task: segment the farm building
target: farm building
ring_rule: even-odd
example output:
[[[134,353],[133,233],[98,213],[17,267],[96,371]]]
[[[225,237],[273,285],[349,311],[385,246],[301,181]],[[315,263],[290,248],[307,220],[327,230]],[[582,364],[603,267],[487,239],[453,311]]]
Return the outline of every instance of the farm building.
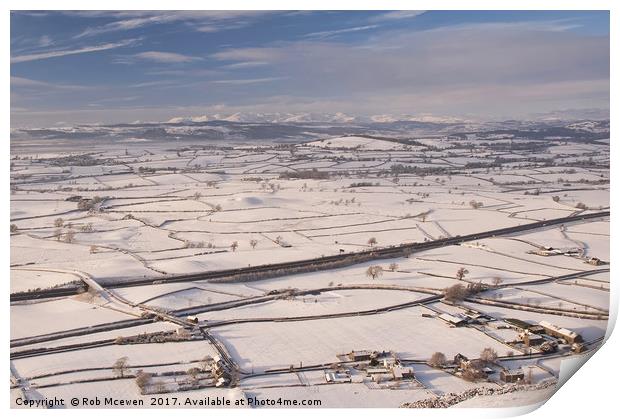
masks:
[[[536,346],[541,345],[545,343],[545,339],[540,335],[533,333],[527,332],[527,331],[519,334],[519,338],[522,340],[525,345],[530,346]]]
[[[453,362],[453,364],[457,366],[457,367],[464,368],[464,365],[467,365],[469,362],[469,358],[459,353],[454,357]]]
[[[520,369],[517,369],[513,370],[502,370],[500,373],[500,379],[505,382],[508,383],[514,383],[519,382],[523,380],[525,376],[523,371]]]
[[[392,373],[395,380],[408,379],[413,379],[414,377],[414,373],[413,368],[409,367],[398,366],[394,366],[392,369]]]
[[[347,371],[325,371],[324,373],[325,379],[327,383],[350,383],[351,381],[351,376],[349,372]]]
[[[598,258],[596,257],[589,257],[586,262],[591,265],[598,266],[603,264],[605,263]]]
[[[568,329],[557,326],[550,323],[546,321],[542,321],[538,324],[544,328],[546,334],[555,337],[563,339],[570,344],[583,342],[583,338],[577,333]]]
[[[362,350],[358,351],[352,350],[348,355],[351,361],[368,361],[372,358],[373,352],[368,350]]]
[[[448,323],[458,327],[458,326],[462,326],[466,324],[467,322],[466,320],[460,317],[455,316],[445,313],[441,313],[438,317],[442,320]]]
[[[517,319],[511,318],[504,319],[506,323],[507,323],[514,327],[518,330],[523,331],[527,331],[531,333],[537,334],[544,333],[544,329],[542,326],[533,324]]]

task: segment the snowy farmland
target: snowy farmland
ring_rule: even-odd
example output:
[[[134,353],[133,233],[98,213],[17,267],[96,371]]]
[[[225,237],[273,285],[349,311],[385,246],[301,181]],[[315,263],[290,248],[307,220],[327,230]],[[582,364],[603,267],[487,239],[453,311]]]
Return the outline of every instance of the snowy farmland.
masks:
[[[276,399],[320,399],[322,407],[391,407],[479,388],[502,389],[515,382],[529,386],[545,385],[558,379],[563,360],[596,350],[605,337],[609,312],[609,142],[510,140],[479,134],[396,139],[375,133],[325,137],[283,142],[246,141],[233,146],[217,142],[124,141],[121,148],[90,143],[82,149],[65,145],[38,151],[38,143],[12,142],[11,177],[11,399],[30,399],[104,396],[148,400],[152,394],[183,398]],[[525,404],[552,391],[532,388],[532,392],[477,396],[461,406]]]

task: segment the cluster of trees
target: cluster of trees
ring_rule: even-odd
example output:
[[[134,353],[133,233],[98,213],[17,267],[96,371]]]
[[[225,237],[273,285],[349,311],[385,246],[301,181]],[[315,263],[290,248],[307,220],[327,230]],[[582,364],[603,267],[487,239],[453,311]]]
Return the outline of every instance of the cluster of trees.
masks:
[[[103,201],[103,198],[99,197],[100,196],[96,196],[90,199],[82,199],[78,202],[77,206],[79,210],[83,210],[88,211],[94,208],[95,205]]]
[[[456,284],[445,289],[444,292],[445,299],[452,302],[457,302],[462,301],[471,295],[474,295],[488,288],[481,282],[476,283],[469,283],[465,286],[461,284]],[[463,280],[464,276],[469,272],[464,268],[459,268],[455,277],[459,280]],[[502,279],[498,277],[493,277],[492,282],[494,287],[498,287],[502,283]]]
[[[279,178],[282,179],[330,179],[330,173],[326,171],[320,171],[315,168],[310,169],[312,170],[301,170],[293,172],[288,171],[280,173]]]

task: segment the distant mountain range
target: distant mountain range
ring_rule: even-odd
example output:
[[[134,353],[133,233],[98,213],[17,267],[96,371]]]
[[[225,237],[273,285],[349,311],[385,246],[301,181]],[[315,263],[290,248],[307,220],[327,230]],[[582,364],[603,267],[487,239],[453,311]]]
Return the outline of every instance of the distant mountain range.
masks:
[[[213,121],[221,121],[247,123],[272,123],[287,124],[320,122],[325,123],[388,123],[405,121],[410,122],[451,123],[463,123],[474,122],[468,120],[452,117],[446,117],[427,115],[389,115],[355,116],[349,115],[341,112],[333,113],[260,113],[239,112],[228,114],[216,114],[185,117],[175,117],[165,122],[170,123],[201,123]]]
[[[167,141],[171,140],[203,142],[212,141],[235,141],[250,142],[254,140],[275,141],[309,141],[337,136],[375,136],[399,139],[429,136],[451,136],[466,139],[475,138],[492,140],[501,138],[564,141],[595,141],[609,138],[609,120],[575,120],[563,121],[550,118],[540,121],[509,120],[490,122],[478,122],[452,118],[445,118],[430,116],[392,115],[379,115],[366,117],[350,116],[342,113],[328,114],[302,113],[235,113],[173,118],[164,122],[141,122],[101,125],[81,125],[62,127],[34,128],[15,128],[11,130],[11,139],[29,138],[70,140],[95,139],[102,141]]]

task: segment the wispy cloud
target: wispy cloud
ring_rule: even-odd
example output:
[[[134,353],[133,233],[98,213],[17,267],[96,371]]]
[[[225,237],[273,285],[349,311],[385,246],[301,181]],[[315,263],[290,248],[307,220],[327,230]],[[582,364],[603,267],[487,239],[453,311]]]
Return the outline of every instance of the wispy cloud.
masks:
[[[57,83],[53,83],[36,80],[20,77],[15,76],[11,76],[10,81],[12,87],[22,88],[29,89],[39,89],[43,88],[47,89],[64,90],[77,90],[88,89],[88,87],[80,85]]]
[[[269,65],[269,63],[264,61],[244,61],[246,62],[242,62],[230,64],[223,66],[224,68],[233,69],[238,69],[251,68]]]
[[[403,10],[399,11],[390,11],[371,18],[370,21],[384,21],[406,19],[410,19],[421,15],[425,13],[425,11]]]
[[[194,56],[186,55],[177,53],[158,51],[146,51],[134,55],[134,57],[138,59],[162,63],[186,63],[203,60],[202,58]]]
[[[88,53],[109,50],[132,45],[136,44],[140,39],[129,39],[121,41],[90,46],[67,50],[61,50],[49,51],[20,55],[11,57],[11,64],[32,61],[41,60],[72,55]]]
[[[69,13],[80,13],[80,17],[104,17],[118,19],[103,25],[90,27],[75,36],[76,39],[109,33],[134,30],[153,25],[172,23],[184,23],[191,29],[201,32],[214,32],[239,28],[249,25],[262,16],[274,12],[266,11],[234,11],[156,11],[82,12],[65,12]]]
[[[367,26],[362,26],[340,29],[336,30],[315,32],[304,35],[304,37],[309,38],[327,38],[335,36],[346,33],[356,32],[369,30],[377,28],[380,25],[365,25]]]
[[[282,77],[268,77],[266,78],[240,79],[234,79],[214,80],[209,83],[220,84],[240,85],[251,84],[266,83],[275,81],[283,79]]]

